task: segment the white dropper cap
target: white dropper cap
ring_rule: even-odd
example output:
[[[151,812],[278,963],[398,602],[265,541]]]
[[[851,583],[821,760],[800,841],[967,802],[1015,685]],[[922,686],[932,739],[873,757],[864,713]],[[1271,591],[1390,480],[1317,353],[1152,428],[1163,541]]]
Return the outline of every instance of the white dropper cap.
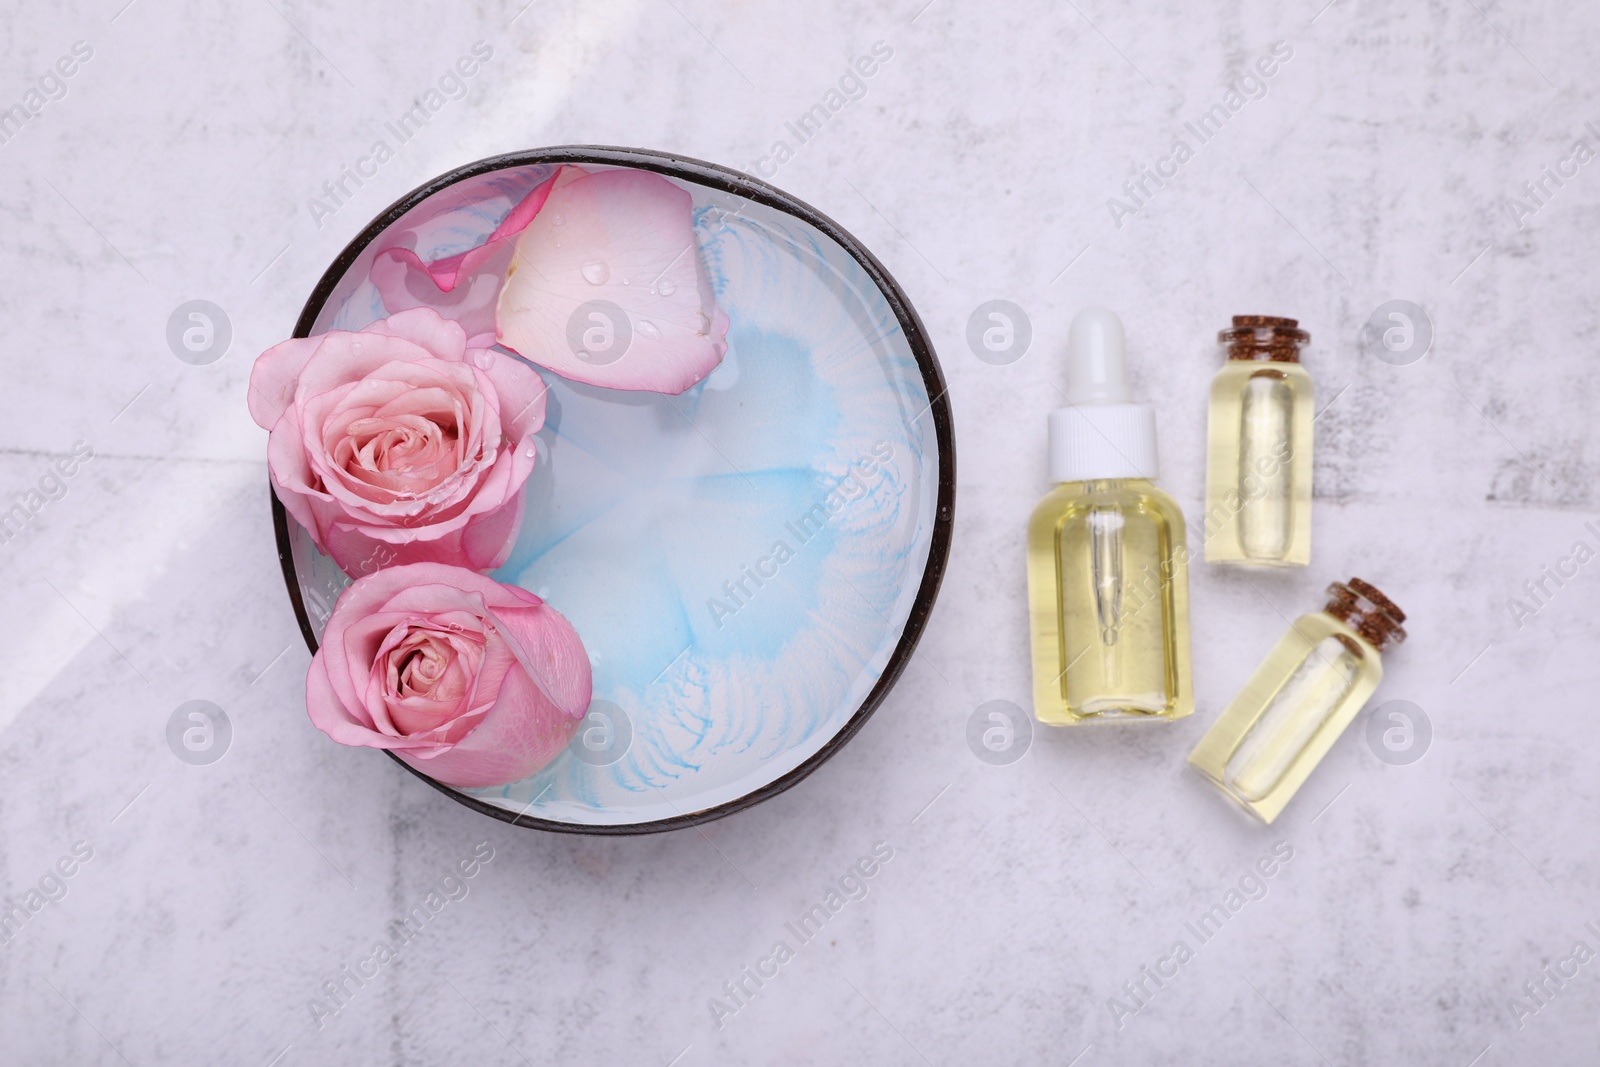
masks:
[[[1055,482],[1132,478],[1154,479],[1158,472],[1154,412],[1150,405],[1131,403],[1126,377],[1125,336],[1121,318],[1106,308],[1090,308],[1077,314],[1070,325],[1067,358],[1067,407],[1053,411],[1049,417],[1050,477]]]

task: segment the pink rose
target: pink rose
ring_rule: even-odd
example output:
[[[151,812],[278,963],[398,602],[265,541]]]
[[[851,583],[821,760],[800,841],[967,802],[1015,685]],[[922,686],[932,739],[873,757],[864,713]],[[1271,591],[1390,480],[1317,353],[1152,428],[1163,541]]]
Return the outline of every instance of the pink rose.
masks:
[[[355,577],[392,564],[438,562],[484,570],[501,565],[509,554],[522,520],[523,488],[535,462],[531,436],[543,425],[546,386],[536,371],[515,358],[483,348],[469,348],[463,328],[429,308],[401,312],[354,333],[341,331],[283,342],[259,356],[250,378],[249,407],[255,422],[270,430],[268,465],[279,500],[345,572]]]
[[[339,597],[307,677],[307,707],[313,723],[337,743],[392,750],[409,765],[442,783],[460,787],[494,786],[522,780],[550,763],[567,745],[588,710],[592,689],[590,664],[579,637],[569,622],[535,595],[462,568],[423,563],[384,569],[356,581]]]

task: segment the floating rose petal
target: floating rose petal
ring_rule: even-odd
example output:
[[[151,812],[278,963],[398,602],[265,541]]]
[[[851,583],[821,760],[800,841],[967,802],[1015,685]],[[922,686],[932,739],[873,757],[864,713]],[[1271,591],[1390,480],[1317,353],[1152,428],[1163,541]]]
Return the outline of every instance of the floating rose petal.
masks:
[[[715,302],[697,251],[690,194],[662,176],[637,169],[597,172],[554,187],[544,205],[516,240],[516,253],[497,303],[497,334],[501,343],[529,360],[576,381],[604,387],[678,394],[700,381],[720,363],[726,350],[727,317]]]
[[[493,334],[495,327],[495,305],[513,253],[515,239],[541,211],[552,192],[587,173],[578,167],[565,166],[526,195],[501,222],[484,243],[464,252],[425,263],[412,248],[395,245],[376,254],[369,274],[389,314],[425,305],[460,323],[470,337]],[[491,335],[482,343],[493,344]]]

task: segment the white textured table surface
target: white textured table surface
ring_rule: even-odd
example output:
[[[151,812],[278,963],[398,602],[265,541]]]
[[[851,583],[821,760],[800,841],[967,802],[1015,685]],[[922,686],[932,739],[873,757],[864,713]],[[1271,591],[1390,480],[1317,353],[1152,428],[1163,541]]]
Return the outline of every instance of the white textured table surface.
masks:
[[[6,14],[0,104],[38,113],[0,129],[3,504],[51,495],[0,549],[0,898],[55,897],[0,940],[0,1064],[886,1063],[1555,1065],[1600,1063],[1600,889],[1596,623],[1600,562],[1560,564],[1579,540],[1600,549],[1594,274],[1600,207],[1600,103],[1593,86],[1594,9],[1467,0],[1421,3],[1032,4],[1008,13],[967,0],[824,6],[667,0],[480,3],[416,14],[396,5],[257,0],[228,8],[108,0],[24,6]],[[261,433],[243,407],[252,355],[287,334],[310,287],[342,244],[387,202],[438,172],[494,152],[566,142],[653,146],[771,173],[776,140],[793,151],[772,179],[856,232],[899,277],[936,338],[955,411],[960,470],[954,554],[921,654],[857,739],[797,789],[701,831],[613,841],[518,832],[453,804],[378,755],[334,746],[303,715],[304,648],[274,558]],[[1018,764],[989,767],[967,749],[965,723],[983,701],[1029,702],[1021,527],[1044,484],[1043,434],[1067,319],[1090,302],[1124,312],[1139,392],[1159,406],[1165,484],[1191,513],[1201,502],[1205,387],[1219,359],[1210,339],[1234,312],[1296,314],[1310,330],[1319,401],[1314,566],[1249,582],[1202,566],[1192,575],[1197,714],[1167,728],[1042,733]],[[1186,753],[1292,616],[1320,606],[1323,586],[1356,573],[1391,592],[1412,617],[1376,701],[1412,700],[1432,722],[1432,746],[1410,766],[1380,762],[1358,719],[1276,827],[1251,827],[1183,769]],[[374,978],[344,976],[483,841],[494,856]],[[1436,335],[1425,359],[1396,367],[1361,350],[1361,325],[1391,298],[1422,305]],[[180,763],[165,741],[168,716],[189,699],[214,700],[233,722],[232,748],[209,767]],[[1035,335],[1023,359],[994,367],[967,348],[968,315],[995,297],[1025,308]],[[234,337],[220,362],[191,367],[167,348],[167,317],[191,298],[225,308]],[[386,128],[480,40],[493,55],[403,146]],[[787,129],[880,40],[893,57],[804,145]],[[787,929],[877,844],[893,856],[808,943]],[[1213,938],[1189,929],[1276,846],[1291,856]],[[384,138],[395,153],[347,196],[310,203]],[[795,953],[748,999],[725,992],[783,939]],[[1518,619],[1507,603],[1549,566],[1577,572]],[[1280,41],[1279,61],[1228,110],[1228,90]],[[1190,957],[1159,987],[1145,976],[1182,940]],[[82,440],[94,456],[60,484],[48,472]],[[1204,140],[1188,127],[1220,103],[1227,120]]]

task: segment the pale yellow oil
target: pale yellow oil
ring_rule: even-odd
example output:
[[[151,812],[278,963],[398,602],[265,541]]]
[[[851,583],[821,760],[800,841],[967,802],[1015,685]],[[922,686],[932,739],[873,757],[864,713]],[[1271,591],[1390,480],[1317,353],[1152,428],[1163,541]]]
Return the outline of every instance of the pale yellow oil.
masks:
[[[1055,725],[1094,721],[1172,720],[1193,712],[1185,530],[1180,508],[1168,495],[1143,478],[1062,483],[1039,503],[1028,524],[1028,562],[1035,715],[1040,722]]]
[[[1370,697],[1383,676],[1379,652],[1348,625],[1324,613],[1303,615],[1273,649],[1189,756],[1189,763],[1242,807],[1268,824],[1274,820]]]
[[[1229,359],[1213,380],[1210,397],[1206,509],[1202,519],[1206,562],[1268,566],[1305,566],[1311,559],[1311,485],[1314,402],[1311,377],[1299,363]]]

